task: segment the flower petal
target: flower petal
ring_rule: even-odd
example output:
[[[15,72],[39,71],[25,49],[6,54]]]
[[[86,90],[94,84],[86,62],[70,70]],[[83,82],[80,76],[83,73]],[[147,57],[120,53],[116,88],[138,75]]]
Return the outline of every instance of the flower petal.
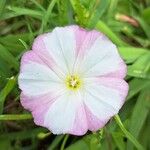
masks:
[[[113,77],[124,78],[126,74],[126,66],[125,64],[119,55],[119,54],[115,45],[107,38],[104,35],[100,34],[99,35],[99,36],[95,41],[91,47],[90,49],[86,49],[83,56],[80,58],[78,67],[79,73],[80,71],[82,75],[83,73],[86,77],[93,76],[108,76]],[[89,31],[92,32],[94,31]]]
[[[44,40],[48,35],[48,33],[47,33],[40,35],[35,39],[33,43],[32,50],[31,52],[33,53],[43,61],[43,63],[56,73],[59,77],[64,76],[63,70],[60,68],[59,67],[56,63],[54,59],[52,57],[48,51],[48,50],[44,41]]]
[[[72,69],[73,63],[75,59],[75,54],[76,44],[74,31],[74,27],[73,26],[70,26],[66,27],[57,27],[50,33],[45,34],[38,37],[37,38],[34,42],[33,46],[33,50],[38,52],[38,56],[39,54],[46,62],[50,58],[55,64],[57,66],[61,69],[63,69],[62,72],[66,74],[70,73],[71,69]],[[45,55],[46,57],[42,56]]]
[[[82,59],[86,53],[91,47],[95,41],[98,37],[102,36],[102,34],[101,33],[96,31],[97,30],[88,31],[84,29],[77,26],[74,26],[76,41],[76,56],[77,56]]]
[[[86,91],[84,97],[84,102],[86,106],[86,110],[88,123],[89,127],[90,130],[93,131],[97,130],[99,128],[103,127],[112,116],[118,113],[119,110],[122,106],[125,100],[125,98],[127,95],[128,90],[128,86],[126,82],[124,80],[115,78],[107,78],[103,77],[101,78],[97,78],[87,79],[85,89]]]
[[[50,92],[58,91],[61,89],[64,89],[64,84],[62,82],[54,72],[50,69],[44,65],[42,64],[36,63],[38,62],[34,62],[30,61],[32,62],[22,65],[22,68],[18,78],[19,86],[21,90],[22,90],[24,94],[32,96],[33,95],[39,95]]]
[[[82,103],[80,94],[77,94],[77,92],[69,92],[71,93],[67,93],[57,99],[57,101],[55,101],[49,109],[45,117],[44,125],[48,128],[55,134],[61,134],[68,133],[76,135],[82,135],[86,133],[87,131],[87,126],[86,117],[83,105]],[[82,117],[81,115],[80,113],[82,113]]]
[[[38,125],[44,126],[42,125],[44,125],[44,121],[45,115],[54,101],[64,93],[63,91],[58,91],[54,93],[52,93],[50,92],[46,94],[33,96],[28,96],[26,95],[22,92],[20,97],[22,106],[24,106],[24,108],[32,112],[33,118],[34,118],[34,122]]]
[[[64,134],[68,133],[76,135],[82,135],[86,133],[88,129],[92,131],[95,131],[104,126],[113,115],[117,114],[124,102],[128,91],[128,85],[123,79],[126,74],[126,66],[119,54],[115,45],[106,37],[101,33],[94,30],[90,31],[87,31],[75,25],[71,26],[55,28],[52,32],[41,35],[36,38],[33,44],[32,51],[29,51],[24,54],[21,61],[21,69],[18,80],[20,89],[22,90],[21,99],[22,105],[27,109],[33,113],[34,121],[37,125],[45,126],[55,134]],[[71,82],[66,79],[70,75],[73,83],[81,84],[80,89],[76,91],[67,88],[66,83]],[[78,76],[81,78],[81,82],[74,79],[72,76]]]
[[[78,72],[78,68],[81,64],[82,60],[84,59],[84,57],[91,47],[95,41],[98,37],[102,36],[102,34],[101,33],[94,30],[90,31],[88,31],[84,29],[77,26],[74,26],[76,41],[76,53],[75,51],[76,57],[73,68],[73,72],[76,72],[74,73]]]

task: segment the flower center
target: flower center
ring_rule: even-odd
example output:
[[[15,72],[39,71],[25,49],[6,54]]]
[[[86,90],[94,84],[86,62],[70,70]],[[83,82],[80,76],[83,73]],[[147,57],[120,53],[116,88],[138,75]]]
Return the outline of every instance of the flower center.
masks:
[[[81,87],[81,82],[80,78],[76,75],[70,75],[68,76],[67,76],[66,80],[66,84],[67,88],[71,90],[75,90],[79,89],[80,85]]]

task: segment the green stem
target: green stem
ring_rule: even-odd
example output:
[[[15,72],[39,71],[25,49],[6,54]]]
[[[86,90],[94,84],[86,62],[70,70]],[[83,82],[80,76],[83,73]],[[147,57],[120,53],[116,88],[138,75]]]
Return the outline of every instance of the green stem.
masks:
[[[4,115],[0,115],[0,121],[3,120],[21,120],[32,119],[32,115],[30,114],[6,114]]]
[[[117,46],[130,46],[128,44],[123,41],[119,38],[118,37],[103,21],[98,21],[98,23],[96,25],[96,29],[99,30],[109,37]]]
[[[44,30],[47,24],[52,11],[57,1],[58,0],[52,0],[49,5],[46,12],[45,13],[44,18],[43,16],[41,27],[39,33],[43,33]]]
[[[7,83],[4,88],[0,91],[0,114],[4,113],[3,112],[3,109],[5,101],[7,96],[12,90],[16,84],[16,77],[13,77],[9,78]]]
[[[135,146],[138,150],[144,150],[144,149],[140,143],[136,140],[134,136],[132,136],[132,134],[128,131],[126,130],[122,122],[121,121],[120,117],[118,116],[120,115],[116,115],[114,118],[116,122],[122,131],[125,135]]]
[[[64,150],[65,146],[66,143],[69,136],[68,133],[64,138],[63,142],[61,146],[61,149],[59,150]]]

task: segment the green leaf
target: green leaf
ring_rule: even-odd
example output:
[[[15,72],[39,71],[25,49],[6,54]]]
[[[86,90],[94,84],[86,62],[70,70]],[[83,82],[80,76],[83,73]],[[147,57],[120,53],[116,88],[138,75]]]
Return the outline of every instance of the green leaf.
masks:
[[[4,150],[11,150],[11,144],[10,140],[6,139],[1,139],[0,142],[0,148]]]
[[[129,94],[128,92],[127,100],[129,100],[131,98],[144,88],[148,86],[150,86],[150,80],[138,78],[133,78],[129,83]]]
[[[0,60],[0,80],[3,80],[4,81],[4,79],[6,79],[8,77],[12,76],[13,74],[12,74],[11,68],[9,68],[9,66],[7,65],[7,63],[2,60]],[[0,87],[1,87],[1,84]],[[5,78],[3,79],[3,78]]]
[[[64,137],[64,135],[59,135],[57,136],[56,136],[54,140],[52,142],[48,149],[49,150],[55,150],[58,145],[62,140]]]
[[[102,32],[107,36],[118,46],[128,46],[128,44],[123,41],[109,28],[103,21],[99,21],[96,25],[96,27],[95,27],[97,30]]]
[[[140,17],[135,17],[138,21],[140,25],[144,31],[146,36],[150,39],[150,26]]]
[[[148,115],[149,109],[147,105],[150,103],[150,86],[148,87],[147,87],[142,90],[140,95],[133,110],[130,122],[129,130],[132,135],[136,138],[138,138],[140,132],[143,126]],[[127,145],[127,149],[133,150],[133,145],[128,141]]]
[[[54,7],[57,1],[58,0],[52,0],[49,4],[47,9],[45,13],[44,12],[44,17],[42,18],[42,22],[41,27],[39,32],[42,33],[43,33],[43,32],[47,25],[49,18]]]
[[[146,54],[142,55],[139,59],[137,59],[133,65],[128,66],[128,73],[126,73],[130,76],[142,78],[150,79],[150,60],[149,62],[150,58],[150,54]]]
[[[86,27],[87,25],[88,20],[89,16],[89,12],[86,8],[80,1],[81,0],[70,0],[70,2],[74,10],[76,16],[75,17],[76,22],[81,26]]]
[[[141,142],[145,148],[147,150],[150,148],[150,141],[149,143],[150,139],[149,133],[150,129],[150,122],[149,118],[148,121],[146,125],[145,124],[143,128],[145,129],[141,131],[139,137],[141,138],[138,138],[142,141]]]
[[[150,53],[148,49],[141,48],[131,47],[118,47],[119,52],[123,59],[126,60],[127,63],[132,63],[133,62],[141,56],[146,53]]]
[[[33,17],[37,19],[40,19],[41,20],[43,16],[43,12],[38,10],[34,10],[26,8],[16,7],[12,6],[8,6],[7,9],[10,9],[8,10],[12,11],[10,14],[9,11],[6,15],[5,13],[4,16],[1,16],[1,19],[8,19],[12,17],[24,15],[27,15]],[[11,16],[12,13],[13,12],[13,16],[12,14]]]
[[[3,134],[0,135],[0,140],[5,139],[14,140],[17,139],[15,140],[20,139],[22,139],[20,140],[25,139],[26,139],[34,137],[36,137],[39,133],[47,131],[46,129],[42,128],[35,128],[31,129],[17,132],[6,133],[4,131]]]
[[[28,50],[28,46],[25,41],[24,41],[21,39],[18,40],[22,43],[23,47],[24,45],[25,50]]]
[[[145,8],[142,12],[142,16],[147,23],[150,24],[150,7]]]
[[[116,122],[122,131],[128,139],[129,140],[131,141],[138,150],[144,150],[144,148],[142,146],[130,132],[126,130],[126,129],[121,121],[120,117],[117,115],[114,117]]]
[[[18,42],[18,39],[21,39],[25,41],[28,41],[30,36],[30,33],[23,33],[19,34],[10,34],[3,37],[0,37],[0,42],[5,42],[6,45],[7,41],[9,44],[9,42],[14,43]]]
[[[125,150],[125,146],[124,137],[122,134],[123,133],[118,132],[114,132],[113,131],[112,136],[119,150]]]
[[[19,63],[18,62],[15,58],[4,46],[0,44],[0,58],[7,62],[8,64],[18,71],[19,67]]]
[[[4,120],[2,121],[9,120],[23,120],[32,119],[32,115],[30,114],[6,114],[4,115],[0,115],[0,120]]]
[[[60,150],[64,150],[66,143],[69,137],[69,136],[70,135],[66,134],[61,145]]]
[[[85,136],[81,139],[74,143],[70,146],[65,149],[66,150],[85,150],[83,149],[88,150],[99,150],[101,147],[101,140],[102,136],[101,138],[101,133],[97,133],[99,132],[95,133]]]
[[[70,144],[72,145],[65,149],[66,150],[90,150],[87,144],[84,140],[78,140],[76,143],[72,144]]]
[[[46,11],[44,7],[39,3],[35,0],[31,0],[36,6],[44,12]]]
[[[0,0],[0,17],[3,13],[3,11],[5,7],[6,1],[7,0]]]
[[[11,77],[8,81],[6,85],[3,90],[0,91],[0,114],[2,114],[3,110],[3,106],[6,98],[8,94],[9,94],[16,84],[16,79],[13,77]]]
[[[94,28],[97,23],[98,22],[100,18],[106,10],[108,8],[110,1],[111,0],[96,0],[95,3],[94,8],[91,13],[90,16],[89,20],[88,21],[88,25],[86,25],[90,28]]]

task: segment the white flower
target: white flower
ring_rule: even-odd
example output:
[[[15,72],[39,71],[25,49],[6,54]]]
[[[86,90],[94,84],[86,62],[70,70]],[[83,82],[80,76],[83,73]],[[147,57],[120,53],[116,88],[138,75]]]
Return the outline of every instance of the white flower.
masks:
[[[113,115],[117,114],[124,102],[128,91],[128,84],[123,79],[126,74],[126,66],[125,64],[119,55],[116,47],[108,38],[101,33],[95,30],[87,31],[77,26],[68,26],[66,27],[57,27],[52,32],[41,35],[36,38],[33,44],[32,50],[25,53],[22,58],[21,63],[21,69],[19,77],[19,86],[22,91],[21,98],[21,102],[24,107],[32,112],[35,124],[46,127],[55,134],[69,133],[76,135],[84,135],[88,130],[95,131],[103,127]]]

